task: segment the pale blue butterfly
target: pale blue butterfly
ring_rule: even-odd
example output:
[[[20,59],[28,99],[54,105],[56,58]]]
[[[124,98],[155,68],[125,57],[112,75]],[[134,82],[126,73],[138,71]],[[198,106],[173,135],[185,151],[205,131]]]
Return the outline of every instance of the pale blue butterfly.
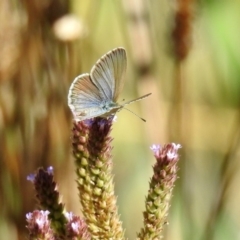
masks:
[[[123,88],[124,82],[124,76],[126,71],[127,61],[125,48],[118,48],[114,49],[103,56],[98,60],[91,70],[90,74],[86,73],[78,76],[74,80],[70,87],[68,97],[68,104],[73,114],[76,121],[80,121],[100,116],[101,117],[105,118],[114,114],[123,108],[127,110],[124,106],[131,103],[142,99],[150,95],[151,93],[145,95],[139,98],[127,102],[122,105],[116,102]]]

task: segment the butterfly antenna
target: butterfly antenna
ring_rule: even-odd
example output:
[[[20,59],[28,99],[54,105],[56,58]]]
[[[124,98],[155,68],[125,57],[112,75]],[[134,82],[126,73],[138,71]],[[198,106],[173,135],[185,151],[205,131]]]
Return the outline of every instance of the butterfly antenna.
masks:
[[[139,118],[143,121],[146,122],[146,120],[142,118],[138,115],[132,111],[127,108],[126,109],[123,105],[121,109],[124,109],[130,112]]]
[[[124,103],[125,104],[121,105],[121,109],[124,109],[130,112],[139,118],[143,121],[146,122],[146,120],[142,118],[138,115],[132,111],[125,107],[127,105],[132,103],[133,102],[141,100],[147,97],[153,93],[149,93],[140,97],[129,101]]]
[[[153,93],[149,93],[140,97],[129,101],[124,103],[124,106],[132,103],[132,102],[139,101],[151,95]]]

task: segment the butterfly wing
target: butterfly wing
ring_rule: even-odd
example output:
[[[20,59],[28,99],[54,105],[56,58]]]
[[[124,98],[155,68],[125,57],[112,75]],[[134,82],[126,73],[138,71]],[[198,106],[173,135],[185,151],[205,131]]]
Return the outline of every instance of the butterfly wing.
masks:
[[[98,87],[92,82],[89,74],[82,74],[74,79],[74,80],[70,87],[68,97],[68,104],[76,120],[80,121],[102,115],[104,112],[100,106],[102,101],[104,100],[104,97],[98,89]]]
[[[106,99],[110,101],[116,102],[119,95],[123,88],[124,82],[124,77],[126,70],[127,63],[126,52],[124,48],[117,48],[109,52],[99,59],[92,69],[90,73],[90,76],[93,82],[97,87],[101,93],[105,98]]]

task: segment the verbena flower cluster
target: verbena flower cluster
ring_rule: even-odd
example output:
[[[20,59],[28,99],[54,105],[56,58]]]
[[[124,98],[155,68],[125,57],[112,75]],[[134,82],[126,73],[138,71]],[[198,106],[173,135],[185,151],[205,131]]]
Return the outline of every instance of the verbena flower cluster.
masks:
[[[77,122],[76,120],[73,125],[72,147],[75,160],[76,181],[79,192],[79,197],[84,217],[77,216],[70,212],[66,212],[64,204],[61,201],[57,185],[54,179],[53,169],[51,166],[46,170],[41,168],[34,174],[28,176],[28,180],[32,182],[34,186],[39,206],[39,210],[34,210],[33,212],[26,215],[29,234],[29,239],[45,239],[43,240],[62,239],[86,240],[93,239],[125,239],[121,221],[118,213],[116,197],[114,193],[114,185],[112,171],[112,148],[111,144],[112,140],[110,134],[112,126],[113,118],[99,118]],[[178,151],[181,145],[177,144],[171,143],[163,146],[155,145],[151,146],[156,162],[153,168],[153,175],[150,181],[149,188],[145,203],[145,210],[143,214],[143,226],[137,235],[137,239],[160,239],[164,225],[166,224],[172,193],[177,176],[178,169],[177,164],[179,158]]]

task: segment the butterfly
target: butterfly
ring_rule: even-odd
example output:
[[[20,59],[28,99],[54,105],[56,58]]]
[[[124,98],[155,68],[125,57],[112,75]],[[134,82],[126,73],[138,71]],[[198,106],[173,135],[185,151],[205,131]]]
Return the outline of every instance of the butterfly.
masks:
[[[70,87],[68,97],[68,104],[71,110],[76,121],[81,121],[95,117],[99,117],[106,118],[115,114],[122,109],[128,104],[142,99],[150,95],[151,93],[145,95],[136,99],[126,102],[122,104],[117,103],[117,100],[123,88],[124,84],[124,78],[126,70],[127,65],[127,61],[126,52],[124,48],[119,47],[110,51],[101,57],[91,69],[90,74],[88,73],[82,74],[75,78],[73,82]],[[140,118],[144,121],[146,120]]]

